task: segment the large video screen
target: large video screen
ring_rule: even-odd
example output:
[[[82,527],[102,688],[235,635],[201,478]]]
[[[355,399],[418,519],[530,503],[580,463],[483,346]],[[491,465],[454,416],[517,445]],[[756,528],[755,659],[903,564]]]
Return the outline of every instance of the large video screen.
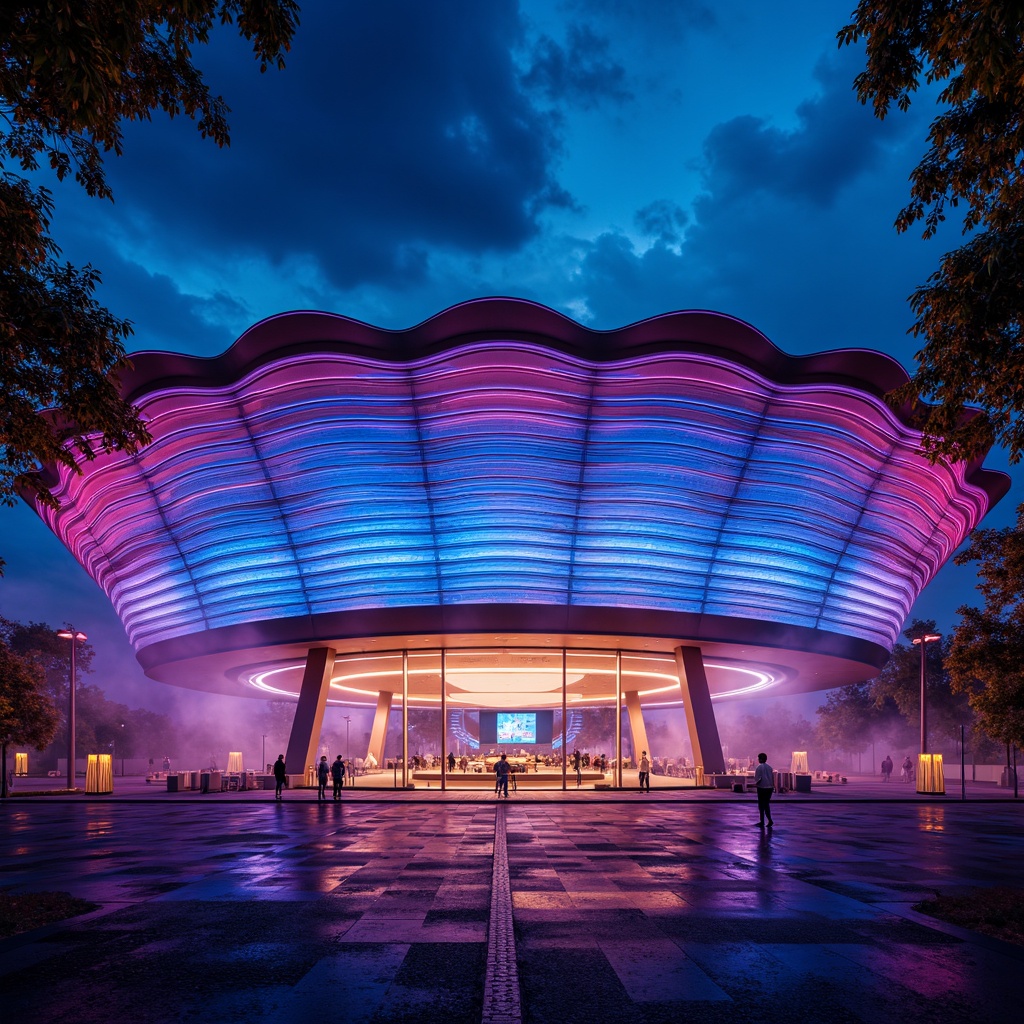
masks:
[[[536,712],[498,712],[496,722],[496,742],[500,744],[536,744],[537,725]]]
[[[518,746],[552,743],[553,719],[553,712],[549,710],[500,712],[480,710],[480,744]]]

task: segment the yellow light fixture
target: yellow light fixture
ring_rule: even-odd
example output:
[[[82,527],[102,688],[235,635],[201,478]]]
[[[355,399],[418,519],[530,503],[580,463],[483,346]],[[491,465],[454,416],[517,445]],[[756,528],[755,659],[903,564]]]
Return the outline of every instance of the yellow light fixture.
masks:
[[[88,754],[87,761],[85,787],[85,793],[104,794],[113,793],[113,773],[112,754]]]
[[[943,754],[933,754],[923,753],[918,756],[917,785],[917,792],[924,794],[945,794],[944,780]]]

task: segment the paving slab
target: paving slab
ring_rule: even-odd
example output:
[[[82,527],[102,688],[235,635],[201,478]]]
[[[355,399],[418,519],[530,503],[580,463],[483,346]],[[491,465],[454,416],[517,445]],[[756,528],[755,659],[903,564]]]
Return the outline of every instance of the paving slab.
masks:
[[[0,806],[0,888],[16,892],[63,890],[100,904],[91,914],[0,941],[0,1005],[5,1019],[43,1021],[243,1022],[257,1024],[328,1018],[380,1024],[411,1022],[546,1024],[614,1020],[618,1024],[657,1024],[661,1021],[952,1024],[1016,1020],[1024,949],[938,922],[912,909],[923,897],[991,885],[1019,885],[1024,842],[1024,802],[779,801],[775,830],[757,829],[754,801],[624,800],[598,793],[579,800],[406,799],[395,797],[334,802],[8,800]]]

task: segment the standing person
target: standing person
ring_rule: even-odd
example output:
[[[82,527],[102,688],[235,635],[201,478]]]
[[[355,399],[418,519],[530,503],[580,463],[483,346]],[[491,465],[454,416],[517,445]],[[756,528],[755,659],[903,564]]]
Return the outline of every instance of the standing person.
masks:
[[[580,752],[577,748],[574,752],[572,762],[576,775],[576,779],[577,789],[582,785],[582,757]]]
[[[893,769],[893,763],[890,755],[886,755],[885,759],[881,762],[881,769],[883,780],[883,782],[888,783]]]
[[[317,802],[326,801],[326,787],[330,774],[330,768],[326,755],[322,755],[317,765],[316,771],[318,787],[317,792]]]
[[[273,773],[275,780],[275,800],[282,800],[282,789],[287,783],[287,779],[286,768],[283,753],[279,755],[273,766]]]
[[[344,785],[345,771],[345,764],[340,753],[331,766],[330,772],[333,784],[333,800],[338,802],[341,798],[341,793]]]
[[[496,774],[496,792],[499,796],[508,799],[509,766],[506,753],[502,753],[499,760],[495,765],[494,770]]]
[[[758,754],[758,765],[755,771],[754,778],[757,796],[759,816],[759,827],[764,827],[766,818],[768,827],[773,827],[773,823],[770,806],[771,797],[774,787],[774,773],[772,768],[767,762],[767,754],[762,752]]]
[[[646,751],[642,751],[641,758],[639,764],[639,788],[641,792],[650,792],[650,762]]]
[[[902,766],[902,781],[906,782],[910,782],[913,765],[910,757],[908,754],[904,760]]]
[[[456,760],[455,756],[453,752],[449,752],[447,757],[448,769],[448,773],[453,773],[455,769],[456,764]]]
[[[509,767],[509,777],[511,781],[512,792],[517,793],[517,780],[518,768],[510,764]]]

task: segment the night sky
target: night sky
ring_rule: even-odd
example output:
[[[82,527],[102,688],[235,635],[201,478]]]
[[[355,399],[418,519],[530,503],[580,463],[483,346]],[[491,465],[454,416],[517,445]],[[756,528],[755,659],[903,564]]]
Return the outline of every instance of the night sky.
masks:
[[[909,112],[880,121],[856,100],[851,83],[863,64],[862,50],[836,47],[836,31],[847,21],[854,2],[788,1],[781,3],[590,0],[347,2],[306,0],[286,70],[261,74],[242,41],[223,29],[195,60],[231,108],[231,149],[218,149],[183,118],[128,126],[123,158],[107,163],[116,202],[89,199],[73,182],[57,186],[53,231],[67,259],[102,271],[101,301],[136,327],[129,347],[216,355],[260,319],[291,309],[322,309],[390,328],[410,327],[458,301],[505,294],[538,301],[597,329],[609,329],[676,309],[711,309],[748,321],[786,352],[798,354],[840,347],[879,349],[912,368],[915,348],[907,299],[960,239],[957,222],[932,241],[895,233],[893,221],[908,196],[908,175],[922,154],[936,94],[922,91]],[[8,563],[0,589],[0,615],[86,630],[98,653],[91,681],[130,705],[170,709],[187,693],[145,679],[106,597],[26,507],[0,510],[0,552]],[[913,612],[951,629],[957,605],[974,600],[972,571],[948,567],[925,592]],[[1021,492],[1017,484],[984,525],[1008,525]],[[1006,469],[1005,457],[994,452],[986,465]]]

